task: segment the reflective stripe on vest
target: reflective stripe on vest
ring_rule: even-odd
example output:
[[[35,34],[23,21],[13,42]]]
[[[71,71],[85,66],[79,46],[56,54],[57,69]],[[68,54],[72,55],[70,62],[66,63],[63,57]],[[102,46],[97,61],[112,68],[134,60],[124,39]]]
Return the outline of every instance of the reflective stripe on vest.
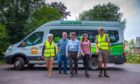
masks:
[[[104,34],[102,37],[99,35],[97,35],[98,43],[98,48],[102,50],[109,50],[109,43],[110,42],[106,41],[106,37],[107,38],[110,36],[108,34]]]
[[[50,42],[46,41],[45,44],[44,56],[47,57],[51,57],[55,56],[55,43],[53,41],[50,45]]]

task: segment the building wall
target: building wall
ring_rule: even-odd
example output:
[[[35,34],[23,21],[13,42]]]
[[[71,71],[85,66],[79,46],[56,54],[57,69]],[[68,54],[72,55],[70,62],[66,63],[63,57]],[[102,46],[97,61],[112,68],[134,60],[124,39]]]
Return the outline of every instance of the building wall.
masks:
[[[136,37],[136,47],[140,48],[140,37]]]

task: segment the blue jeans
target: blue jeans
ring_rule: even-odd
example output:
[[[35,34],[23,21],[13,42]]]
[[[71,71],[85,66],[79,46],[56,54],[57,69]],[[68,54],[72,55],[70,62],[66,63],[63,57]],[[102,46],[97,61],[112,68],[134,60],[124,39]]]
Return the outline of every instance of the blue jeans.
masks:
[[[58,67],[59,73],[61,73],[62,68],[64,72],[66,75],[67,71],[67,57],[64,55],[59,55],[58,58]],[[62,67],[63,65],[63,68]]]

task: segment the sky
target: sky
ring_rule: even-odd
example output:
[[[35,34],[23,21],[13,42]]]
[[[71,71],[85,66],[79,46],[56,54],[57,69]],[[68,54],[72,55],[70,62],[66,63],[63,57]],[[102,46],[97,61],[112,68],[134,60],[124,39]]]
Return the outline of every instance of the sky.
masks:
[[[93,8],[95,5],[100,4],[105,4],[109,2],[110,2],[120,7],[120,12],[124,13],[123,14],[122,20],[123,19],[125,18],[127,21],[125,30],[124,35],[126,40],[135,39],[136,37],[140,37],[140,0],[46,0],[46,3],[50,3],[55,1],[64,3],[67,7],[67,10],[71,12],[71,16],[67,17],[67,20],[76,20],[77,17],[78,19],[79,13],[80,13],[85,10],[87,10]]]

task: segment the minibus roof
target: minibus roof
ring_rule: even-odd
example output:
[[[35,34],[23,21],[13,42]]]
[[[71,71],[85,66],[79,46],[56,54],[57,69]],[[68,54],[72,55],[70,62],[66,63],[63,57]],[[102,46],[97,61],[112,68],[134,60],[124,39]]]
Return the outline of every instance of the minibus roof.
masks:
[[[68,21],[62,20],[58,20],[56,21],[52,21],[47,23],[41,26],[92,26],[105,27],[119,27],[124,28],[124,23],[123,22],[109,21]]]

